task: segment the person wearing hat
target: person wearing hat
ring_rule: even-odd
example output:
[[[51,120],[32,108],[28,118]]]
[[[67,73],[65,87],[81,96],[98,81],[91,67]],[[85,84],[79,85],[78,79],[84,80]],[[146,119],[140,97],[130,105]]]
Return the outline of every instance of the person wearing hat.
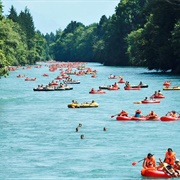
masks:
[[[168,148],[168,149],[165,154],[164,162],[173,166],[174,166],[176,158],[176,154],[177,153],[173,152],[172,148]]]
[[[144,169],[149,169],[147,168],[155,169],[156,167],[156,161],[154,156],[152,155],[154,154],[148,153],[147,157],[144,158],[143,165],[142,165]]]

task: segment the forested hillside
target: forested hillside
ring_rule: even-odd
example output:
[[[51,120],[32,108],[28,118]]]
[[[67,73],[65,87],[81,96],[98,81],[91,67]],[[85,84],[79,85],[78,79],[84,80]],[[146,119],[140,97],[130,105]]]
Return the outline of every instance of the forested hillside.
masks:
[[[42,34],[40,30],[36,30],[30,10],[26,8],[18,14],[13,6],[11,8],[7,16],[3,16],[3,5],[0,0],[0,76],[7,74],[8,72],[7,66],[33,64],[40,60],[54,59],[58,61],[76,61],[99,62],[109,66],[139,66],[146,67],[150,70],[153,69],[166,72],[168,70],[180,74],[180,0],[121,0],[117,7],[115,7],[115,13],[110,17],[102,16],[99,22],[85,26],[81,22],[71,21],[64,30],[57,30],[56,33]]]

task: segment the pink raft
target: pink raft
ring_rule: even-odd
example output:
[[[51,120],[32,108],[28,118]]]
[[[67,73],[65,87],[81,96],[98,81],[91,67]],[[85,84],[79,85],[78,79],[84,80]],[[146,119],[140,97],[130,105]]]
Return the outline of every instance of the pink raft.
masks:
[[[142,169],[141,171],[141,175],[146,177],[161,178],[173,178],[171,176],[163,171],[151,169]]]

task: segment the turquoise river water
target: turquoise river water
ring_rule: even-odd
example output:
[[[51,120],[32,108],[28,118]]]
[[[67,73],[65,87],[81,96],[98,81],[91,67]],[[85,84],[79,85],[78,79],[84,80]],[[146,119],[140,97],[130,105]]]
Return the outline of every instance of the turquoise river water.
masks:
[[[113,179],[124,180],[137,180],[148,179],[141,176],[140,172],[142,165],[142,161],[135,166],[132,166],[132,162],[140,160],[145,157],[148,153],[153,153],[158,161],[158,158],[164,158],[165,151],[170,147],[174,150],[180,159],[180,145],[179,141],[180,133],[180,121],[172,122],[153,121],[145,122],[125,121],[127,122],[118,121],[110,116],[117,114],[123,109],[133,115],[136,109],[141,109],[143,114],[146,115],[153,109],[159,116],[165,115],[168,111],[173,110],[179,111],[180,101],[180,91],[163,91],[163,85],[164,81],[170,80],[173,85],[180,85],[180,76],[174,76],[166,74],[159,74],[150,72],[143,68],[125,67],[107,67],[97,63],[89,63],[85,66],[97,70],[97,78],[92,78],[91,75],[79,76],[71,75],[72,79],[81,80],[81,83],[72,85],[74,90],[66,91],[36,92],[32,90],[39,84],[47,84],[60,74],[59,70],[53,72],[49,72],[48,67],[43,64],[42,68],[32,68],[28,70],[19,69],[11,72],[7,78],[0,78],[0,179],[5,180],[17,179],[18,180],[53,180],[104,179],[109,180]],[[107,79],[110,74],[121,76],[132,84],[137,84],[141,81],[150,86],[137,91],[127,91],[123,90],[124,84],[119,84],[121,89],[117,91],[106,91],[106,94],[89,94],[90,89],[94,87],[96,90],[101,85],[110,85],[119,80]],[[166,98],[162,99],[160,104],[134,104],[133,102],[140,101],[147,97],[151,96],[156,90],[161,90]],[[66,107],[73,99],[82,102],[95,100],[99,105],[97,108],[73,109]],[[24,79],[15,77],[19,74],[24,74],[28,77],[36,77],[37,81],[24,81]],[[80,122],[82,126],[78,132],[74,131]],[[45,73],[49,74],[49,78],[41,75]],[[80,135],[83,134],[85,138],[81,140]],[[108,131],[102,131],[105,126]]]

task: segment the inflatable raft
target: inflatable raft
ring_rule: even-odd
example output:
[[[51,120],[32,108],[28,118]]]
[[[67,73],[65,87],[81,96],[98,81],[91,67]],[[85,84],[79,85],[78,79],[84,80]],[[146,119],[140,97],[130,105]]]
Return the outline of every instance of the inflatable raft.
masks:
[[[168,174],[163,171],[156,170],[152,169],[142,169],[141,171],[141,175],[146,177],[161,178],[172,178],[171,175]]]
[[[125,85],[124,89],[127,90],[141,90],[141,87],[126,87]]]
[[[119,90],[121,88],[119,87],[109,87],[108,90]]]
[[[141,117],[137,117],[133,116],[131,119],[131,120],[136,121],[146,121],[147,119],[145,116]]]
[[[96,90],[98,91],[90,91],[89,94],[105,94],[107,92],[100,90]]]
[[[167,116],[163,116],[159,119],[162,121],[173,121],[180,120],[180,116],[178,117]]]
[[[160,103],[160,100],[142,100],[141,103],[144,104],[149,104]]]
[[[121,121],[126,121],[131,120],[132,117],[124,116],[118,116],[117,115],[116,120]]]
[[[76,104],[68,104],[68,108],[94,108],[99,106],[99,104],[95,102],[93,103],[86,103],[78,104],[80,103]]]
[[[173,87],[164,87],[163,90],[180,90],[180,86],[175,86]]]
[[[161,94],[157,95],[153,95],[153,98],[165,98],[165,96]]]

